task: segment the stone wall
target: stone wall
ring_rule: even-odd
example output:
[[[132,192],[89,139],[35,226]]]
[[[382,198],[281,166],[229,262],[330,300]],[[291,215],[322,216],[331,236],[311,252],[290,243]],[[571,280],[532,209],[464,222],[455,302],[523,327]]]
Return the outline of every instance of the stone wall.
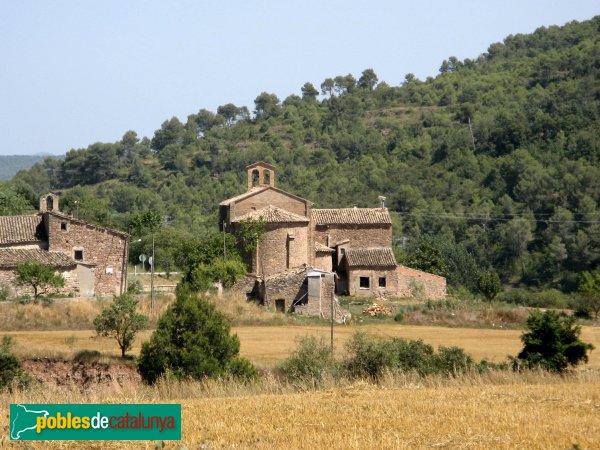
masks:
[[[28,286],[23,286],[19,287],[15,286],[14,281],[16,277],[15,269],[4,269],[0,268],[0,291],[6,286],[9,290],[9,294],[12,298],[24,295],[28,295],[33,297],[33,289]],[[55,274],[59,274],[63,276],[65,283],[63,288],[52,290],[52,293],[63,295],[79,296],[79,286],[76,269],[61,269],[55,271]]]
[[[231,209],[228,215],[231,219],[245,214],[254,210],[259,210],[271,205],[305,217],[309,217],[309,207],[306,201],[286,194],[280,191],[273,189],[267,189],[254,195],[242,199],[231,205]]]
[[[398,279],[398,297],[417,297],[421,296],[428,299],[435,300],[441,300],[446,298],[446,278],[422,271],[402,266],[398,266],[396,270]]]
[[[308,253],[308,224],[276,224],[272,223],[266,225],[266,231],[259,241],[257,248],[258,258],[255,258],[252,265],[252,272],[266,278],[274,274],[290,269],[301,267],[309,262]]]
[[[302,269],[295,271],[286,271],[265,280],[264,299],[265,305],[274,309],[277,300],[284,300],[285,304],[285,311],[288,311],[293,303],[306,301],[307,294],[306,269]]]
[[[332,271],[332,253],[326,252],[317,252],[314,261],[314,268],[330,272]]]
[[[392,247],[392,229],[390,224],[378,224],[374,225],[370,224],[368,225],[337,225],[315,226],[313,232],[313,237],[315,241],[329,247],[333,247],[337,243],[348,239],[350,241],[346,247],[351,248]]]
[[[85,264],[94,266],[95,296],[109,296],[122,293],[126,290],[126,264],[127,239],[125,235],[95,226],[65,216],[61,216],[45,213],[45,222],[48,232],[49,251],[59,251],[77,260],[75,251],[82,252],[82,260],[77,261]]]
[[[374,269],[369,267],[359,267],[348,270],[348,289],[349,295],[359,297],[398,297],[398,281],[397,271],[395,267]],[[369,278],[369,288],[360,287],[360,277],[365,277]],[[385,286],[379,286],[380,277],[385,279]]]

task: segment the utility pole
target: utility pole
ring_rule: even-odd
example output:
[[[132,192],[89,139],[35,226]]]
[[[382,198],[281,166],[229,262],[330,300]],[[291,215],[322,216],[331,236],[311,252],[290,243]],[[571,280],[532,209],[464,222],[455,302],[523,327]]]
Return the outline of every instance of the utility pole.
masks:
[[[331,351],[333,355],[334,347],[334,300],[333,302],[334,295],[332,292],[330,295],[331,321]]]
[[[154,232],[152,232],[152,251],[151,272],[151,296],[150,307],[152,313],[154,310],[154,277],[155,255],[155,245]]]
[[[227,257],[226,250],[226,223],[224,219],[222,223],[223,233],[223,247],[224,259],[228,258]]]

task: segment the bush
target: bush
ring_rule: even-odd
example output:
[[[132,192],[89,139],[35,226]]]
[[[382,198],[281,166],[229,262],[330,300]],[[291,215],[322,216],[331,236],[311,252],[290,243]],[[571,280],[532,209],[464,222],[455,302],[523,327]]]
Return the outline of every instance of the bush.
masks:
[[[404,311],[401,309],[395,314],[393,318],[395,322],[399,322],[399,323],[403,321],[404,317]]]
[[[11,336],[3,336],[2,341],[0,344],[0,391],[6,388],[10,388],[15,382],[19,387],[23,387],[30,381],[27,373],[22,370],[20,362],[17,356],[12,353],[13,342]]]
[[[285,360],[281,366],[282,370],[289,380],[296,382],[304,382],[308,381],[315,382],[320,382],[326,374],[334,374],[337,369],[336,363],[330,346],[326,344],[322,339],[318,340],[313,336],[307,336],[299,340],[295,351]]]
[[[555,289],[550,289],[539,291],[532,291],[524,289],[510,289],[499,294],[496,298],[497,301],[502,301],[508,303],[526,306],[527,307],[550,308],[564,309],[573,305],[572,297]]]
[[[7,301],[10,296],[10,290],[8,286],[4,285],[0,285],[0,301]]]
[[[143,289],[143,285],[139,279],[135,278],[136,279],[129,280],[128,284],[127,293],[132,295],[136,295],[141,293]]]
[[[453,375],[469,371],[474,365],[472,358],[461,349],[456,347],[440,347],[436,355],[432,346],[425,343],[421,340],[407,340],[399,338],[388,340],[376,340],[369,338],[364,333],[356,333],[347,346],[349,356],[344,365],[349,375],[353,377],[368,377],[376,379],[387,371],[398,372],[413,372],[422,376],[434,374]]]
[[[501,286],[499,276],[496,271],[490,268],[489,270],[482,271],[478,278],[477,282],[477,286],[479,290],[485,297],[489,301],[493,300],[500,291]]]
[[[144,381],[153,383],[168,369],[178,378],[190,377],[196,379],[207,377],[234,376],[240,375],[244,378],[250,378],[252,370],[250,362],[238,358],[240,345],[238,337],[230,335],[230,327],[225,318],[207,299],[198,297],[191,292],[188,287],[182,285],[177,288],[175,301],[160,318],[156,330],[152,335],[149,342],[143,343],[139,361],[139,370]]]
[[[513,359],[513,365],[516,369],[522,366],[529,368],[538,367],[555,372],[562,372],[570,366],[574,366],[583,361],[587,364],[588,358],[587,352],[593,349],[593,345],[582,342],[579,338],[581,331],[581,327],[577,325],[575,317],[563,317],[552,311],[547,311],[543,314],[536,312],[531,314],[527,320],[528,330],[521,337],[524,347],[517,357]]]
[[[104,308],[100,315],[95,318],[94,323],[98,335],[113,337],[116,339],[121,350],[121,356],[125,357],[126,351],[132,348],[136,333],[146,325],[147,321],[147,317],[137,313],[136,309],[138,301],[134,299],[128,294],[124,294],[119,296],[114,296],[114,300],[108,307]]]

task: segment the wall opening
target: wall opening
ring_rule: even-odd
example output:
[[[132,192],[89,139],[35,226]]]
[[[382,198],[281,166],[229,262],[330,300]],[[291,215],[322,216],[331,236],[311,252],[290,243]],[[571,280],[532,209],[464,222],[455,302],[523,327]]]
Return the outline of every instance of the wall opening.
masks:
[[[360,277],[359,280],[359,284],[360,288],[368,289],[370,286],[370,281],[369,277]]]
[[[48,196],[46,199],[46,211],[53,211],[54,207],[54,200],[52,196]]]
[[[266,168],[263,172],[263,184],[268,185],[272,184],[271,183],[271,171],[267,169]]]
[[[78,261],[83,261],[83,250],[74,250],[74,259]]]
[[[259,180],[260,178],[259,171],[255,169],[255,170],[252,171],[251,175],[252,187],[256,187],[259,186]]]
[[[285,300],[283,299],[278,299],[276,300],[275,301],[275,308],[277,312],[285,312]]]
[[[379,277],[379,287],[386,287],[386,277]]]
[[[65,222],[61,222],[60,227],[62,231],[67,231],[67,223]]]

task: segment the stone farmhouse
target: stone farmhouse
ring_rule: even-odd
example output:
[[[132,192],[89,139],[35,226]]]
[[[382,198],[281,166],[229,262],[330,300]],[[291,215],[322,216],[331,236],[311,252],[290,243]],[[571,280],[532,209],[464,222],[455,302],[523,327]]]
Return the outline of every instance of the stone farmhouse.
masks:
[[[15,270],[18,264],[27,261],[35,261],[52,267],[65,278],[65,287],[58,293],[80,297],[99,297],[125,293],[127,287],[128,234],[123,232],[94,225],[61,213],[59,209],[59,196],[50,192],[40,198],[40,212],[34,215],[10,216],[0,216],[0,288],[4,286],[9,287],[14,295],[29,294],[28,290],[14,288]]]
[[[342,314],[334,300],[334,293],[365,297],[409,297],[420,295],[432,299],[443,299],[446,294],[446,281],[443,277],[397,265],[392,249],[392,225],[389,213],[382,203],[379,208],[357,208],[315,209],[309,201],[275,187],[275,167],[267,163],[257,162],[247,167],[248,186],[246,192],[220,203],[220,227],[234,233],[245,220],[264,220],[266,229],[252,255],[247,256],[251,274],[237,287],[278,310],[330,316],[332,307]]]

